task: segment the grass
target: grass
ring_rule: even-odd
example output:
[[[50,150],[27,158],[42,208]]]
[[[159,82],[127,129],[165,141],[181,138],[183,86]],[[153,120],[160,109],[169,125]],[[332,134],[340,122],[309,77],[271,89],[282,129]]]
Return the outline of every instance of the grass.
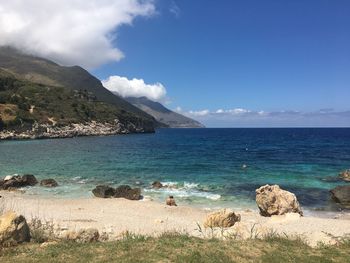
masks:
[[[350,242],[344,242],[336,246],[320,246],[316,248],[312,248],[300,240],[292,240],[284,238],[272,236],[264,240],[258,239],[251,239],[244,241],[194,238],[187,235],[172,233],[168,233],[157,237],[148,237],[130,234],[126,235],[120,241],[91,243],[83,244],[68,242],[62,242],[48,246],[43,248],[38,244],[31,243],[12,248],[5,248],[0,251],[0,262],[4,263],[9,262],[63,262],[67,263],[72,262],[144,262],[260,262],[311,262],[319,263],[326,262],[350,262]]]

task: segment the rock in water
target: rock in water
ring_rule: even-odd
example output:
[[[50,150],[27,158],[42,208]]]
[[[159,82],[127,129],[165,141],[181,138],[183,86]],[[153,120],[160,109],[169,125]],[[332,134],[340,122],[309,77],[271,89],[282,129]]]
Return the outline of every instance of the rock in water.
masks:
[[[57,187],[58,185],[58,183],[53,179],[43,179],[40,183],[41,186],[48,187]]]
[[[345,208],[346,208],[350,209],[350,185],[347,185],[343,186],[338,186],[330,191],[332,197],[334,201],[338,203]]]
[[[177,205],[173,196],[169,196],[166,200],[166,205],[171,206],[177,206]]]
[[[37,184],[38,184],[38,182],[34,175],[28,174],[26,174],[22,176],[22,180],[23,184],[27,185],[28,186],[33,186]]]
[[[6,213],[0,217],[0,244],[5,245],[15,245],[24,242],[29,242],[30,240],[30,231],[27,223],[25,218],[21,215],[18,216],[18,215],[13,212],[8,212]]]
[[[123,198],[131,200],[140,200],[141,198],[141,189],[139,188],[131,188],[131,187],[127,185],[123,185],[116,188],[115,191],[114,197],[117,198]]]
[[[260,211],[260,214],[263,216],[282,215],[288,213],[298,213],[303,216],[303,213],[295,195],[292,193],[282,189],[277,185],[265,185],[256,190],[256,202]]]
[[[350,182],[350,169],[346,170],[340,173],[339,176],[342,180],[349,182]]]
[[[156,189],[162,188],[163,186],[163,185],[160,181],[156,181],[152,183],[152,187]]]
[[[37,184],[38,182],[34,175],[25,174],[27,175],[20,176],[18,175],[9,177],[5,177],[5,179],[0,181],[0,189],[7,190],[13,188],[17,188],[29,186],[33,186]]]
[[[2,180],[4,181],[7,181],[13,179],[14,175],[9,175],[5,176],[6,177]]]
[[[111,187],[103,185],[97,185],[92,191],[95,196],[101,198],[107,198],[114,197],[115,193],[115,189]]]
[[[235,223],[240,221],[242,217],[238,214],[236,215],[233,210],[228,209],[224,209],[217,212],[212,213],[208,215],[204,223],[204,227],[207,228],[219,227],[226,228],[233,226]]]

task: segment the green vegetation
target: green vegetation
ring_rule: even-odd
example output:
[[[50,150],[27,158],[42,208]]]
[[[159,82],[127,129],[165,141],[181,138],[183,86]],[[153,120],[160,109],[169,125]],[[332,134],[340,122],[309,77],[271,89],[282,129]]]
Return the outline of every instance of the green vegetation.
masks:
[[[82,121],[86,120],[95,119],[102,121],[113,119],[116,115],[122,123],[130,122],[147,130],[152,131],[157,123],[154,118],[103,87],[101,81],[79,66],[69,67],[65,67],[48,60],[24,54],[17,50],[9,47],[0,47],[0,79],[1,77],[0,87],[8,87],[14,85],[17,87],[17,98],[12,98],[18,102],[23,110],[28,109],[30,103],[40,103],[38,107],[41,106],[40,110],[44,110],[41,117],[35,116],[42,120],[46,120],[47,115],[53,115],[58,123],[78,120]],[[27,118],[31,119],[26,112],[19,112],[19,118],[23,120]],[[31,91],[34,91],[36,97],[31,97]],[[34,100],[29,103],[28,99]]]
[[[69,242],[63,242],[43,247],[37,244],[28,244],[13,248],[8,248],[0,250],[0,262],[63,262],[67,263],[72,262],[166,262],[271,262],[306,262],[310,263],[335,262],[350,262],[350,242],[344,242],[336,246],[320,246],[316,248],[312,248],[299,240],[290,240],[277,237],[264,240],[254,239],[244,241],[209,239],[201,239],[178,234],[165,234],[157,238],[149,238],[142,236],[126,235],[122,240],[113,242],[81,244]]]
[[[94,94],[85,90],[72,90],[64,87],[50,86],[41,84],[37,84],[26,81],[19,80],[8,74],[0,74],[0,130],[4,128],[9,129],[21,127],[25,129],[30,129],[33,122],[63,125],[71,123],[77,123],[86,122],[94,120],[101,122],[112,122],[118,118],[123,124],[128,121],[136,124],[142,122],[142,118],[108,103],[98,101]]]

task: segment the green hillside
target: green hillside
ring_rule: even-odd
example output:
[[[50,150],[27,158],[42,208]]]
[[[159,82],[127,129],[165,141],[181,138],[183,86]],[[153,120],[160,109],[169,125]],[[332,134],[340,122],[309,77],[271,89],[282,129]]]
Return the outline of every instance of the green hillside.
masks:
[[[79,67],[63,67],[47,60],[31,56],[25,55],[11,48],[1,47],[0,53],[0,129],[31,129],[33,123],[63,125],[71,123],[81,123],[90,121],[107,122],[113,122],[116,118],[122,123],[126,125],[132,123],[138,127],[142,127],[145,131],[153,131],[157,123],[154,118],[121,98],[113,94],[103,87],[100,81],[83,69]]]

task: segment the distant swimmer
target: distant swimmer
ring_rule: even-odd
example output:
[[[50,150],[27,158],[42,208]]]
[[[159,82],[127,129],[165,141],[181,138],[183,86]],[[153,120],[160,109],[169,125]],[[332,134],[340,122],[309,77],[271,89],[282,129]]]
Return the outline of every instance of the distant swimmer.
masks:
[[[243,164],[242,167],[242,169],[246,169],[248,166],[245,164]]]

